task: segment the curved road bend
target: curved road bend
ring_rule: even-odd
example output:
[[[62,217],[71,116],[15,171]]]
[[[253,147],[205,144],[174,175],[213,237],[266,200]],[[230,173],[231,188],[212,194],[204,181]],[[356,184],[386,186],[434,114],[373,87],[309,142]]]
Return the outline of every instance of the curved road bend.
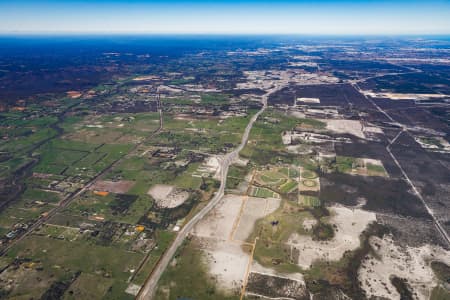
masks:
[[[236,149],[224,156],[224,157],[221,163],[221,183],[218,190],[208,204],[182,228],[173,242],[160,259],[137,296],[136,299],[143,300],[153,299],[152,298],[156,290],[157,284],[162,274],[168,265],[177,250],[181,245],[188,234],[199,221],[218,204],[224,195],[228,170],[230,165],[247,143],[249,135],[254,123],[267,107],[267,101],[269,96],[281,88],[276,86],[267,91],[262,97],[263,106],[250,120],[246,127],[240,144]]]

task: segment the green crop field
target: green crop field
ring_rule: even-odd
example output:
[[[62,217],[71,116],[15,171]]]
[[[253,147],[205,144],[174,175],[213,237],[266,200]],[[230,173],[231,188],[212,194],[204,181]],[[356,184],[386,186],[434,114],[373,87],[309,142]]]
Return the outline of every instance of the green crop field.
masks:
[[[282,193],[286,193],[290,192],[296,188],[297,188],[298,184],[296,181],[289,180],[284,184],[280,186],[280,190]]]
[[[276,197],[276,194],[270,190],[265,188],[257,187],[253,187],[252,190],[251,196],[265,198],[269,198]]]
[[[308,207],[319,207],[321,204],[320,200],[318,197],[306,195],[300,195],[300,203],[305,206]]]

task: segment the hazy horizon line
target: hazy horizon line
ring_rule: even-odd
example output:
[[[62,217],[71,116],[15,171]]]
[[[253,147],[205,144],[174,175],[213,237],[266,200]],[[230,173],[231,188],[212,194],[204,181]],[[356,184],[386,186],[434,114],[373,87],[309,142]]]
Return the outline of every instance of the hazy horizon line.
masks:
[[[50,35],[53,36],[66,36],[70,35],[91,36],[165,36],[163,35],[170,36],[170,35],[177,36],[255,36],[346,36],[350,37],[367,36],[390,37],[413,36],[450,36],[450,32],[438,32],[416,33],[389,33],[385,32],[373,33],[374,32],[365,33],[361,32],[357,33],[323,33],[293,32],[275,32],[271,33],[253,32],[174,32],[167,32],[157,31],[151,32],[113,31],[100,31],[96,32],[92,31],[0,31],[0,36],[46,36]]]

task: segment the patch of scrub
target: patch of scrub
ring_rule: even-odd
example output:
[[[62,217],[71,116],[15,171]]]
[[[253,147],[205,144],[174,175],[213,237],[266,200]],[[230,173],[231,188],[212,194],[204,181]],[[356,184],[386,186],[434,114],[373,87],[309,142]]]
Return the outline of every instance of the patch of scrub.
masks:
[[[376,221],[376,214],[359,209],[352,209],[340,206],[334,206],[329,208],[332,216],[328,222],[335,228],[334,237],[328,241],[316,241],[310,236],[293,233],[289,238],[287,243],[295,248],[299,253],[297,264],[304,269],[308,269],[314,261],[320,260],[337,261],[341,259],[346,251],[350,251],[355,249],[360,246],[360,241],[359,237],[369,224]]]
[[[383,238],[371,237],[369,241],[375,252],[366,256],[362,261],[358,274],[360,282],[368,297],[384,297],[390,299],[400,299],[400,295],[390,280],[394,277],[405,279],[408,287],[412,289],[411,293],[414,295],[414,299],[429,299],[434,288],[438,285],[439,281],[431,266],[431,261],[440,261],[450,266],[450,251],[444,249],[436,246],[432,246],[428,244],[420,247],[402,247],[393,242],[391,235]]]
[[[298,272],[285,273],[277,271],[276,271],[272,268],[265,267],[258,263],[257,261],[253,260],[252,263],[250,271],[253,272],[271,275],[276,276],[288,277],[289,278],[296,281],[305,282],[303,274]]]
[[[186,191],[182,190],[170,185],[159,184],[152,186],[147,193],[155,199],[156,203],[159,207],[168,208],[172,208],[182,205],[188,198],[190,194]]]
[[[310,296],[303,281],[299,281],[286,277],[275,276],[268,274],[253,272],[249,274],[249,275],[246,293],[249,295],[266,297],[270,299],[285,299],[308,300],[310,299]]]

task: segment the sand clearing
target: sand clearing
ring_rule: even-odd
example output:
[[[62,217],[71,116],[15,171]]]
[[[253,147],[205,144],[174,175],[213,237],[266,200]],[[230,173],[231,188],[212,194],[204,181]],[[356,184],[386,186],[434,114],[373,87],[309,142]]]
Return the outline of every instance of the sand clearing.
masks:
[[[240,244],[223,241],[219,241],[211,239],[202,239],[202,250],[206,255],[208,265],[210,274],[216,278],[218,283],[218,287],[226,291],[232,291],[240,288],[246,273],[248,263],[250,258],[249,254],[243,251]]]
[[[153,186],[147,193],[155,199],[156,203],[159,207],[169,208],[173,208],[178,206],[184,203],[189,197],[189,192],[181,190],[171,185],[158,184]]]
[[[450,251],[448,251],[436,246],[426,245],[416,248],[410,247],[404,248],[395,244],[390,236],[387,236],[382,239],[375,237],[370,237],[370,242],[377,255],[377,258],[370,254],[363,260],[359,272],[359,278],[363,288],[366,292],[368,297],[384,297],[390,299],[400,299],[400,295],[390,281],[390,276],[395,276],[406,279],[418,299],[429,299],[433,288],[437,285],[437,280],[430,266],[431,261],[440,261],[450,265]]]
[[[326,128],[331,131],[338,133],[345,134],[351,134],[357,137],[364,139],[365,137],[362,126],[361,122],[357,120],[349,120],[341,119],[337,120],[333,119],[322,119],[319,121],[323,122],[327,124]]]
[[[240,243],[233,242],[229,240],[234,225],[239,215],[244,196],[226,195],[208,215],[195,226],[192,233],[201,240],[201,247],[206,256],[210,274],[214,276],[218,281],[218,286],[222,289],[229,291],[240,287],[244,278],[249,258],[249,255],[242,250]]]
[[[252,232],[254,227],[255,222],[259,219],[273,212],[279,207],[281,200],[273,198],[263,198],[249,197],[245,204],[241,218],[234,234],[233,238],[240,241],[245,241]]]
[[[233,228],[234,223],[239,214],[242,203],[244,196],[226,195],[209,214],[196,225],[193,230],[193,234],[199,237],[205,237],[218,239],[223,240],[228,240],[230,235]]]
[[[198,168],[195,174],[198,176],[209,177],[209,175],[213,175],[213,178],[220,180],[221,172],[221,163],[222,157],[217,155],[213,156],[211,156],[207,158],[203,164]]]
[[[232,240],[233,230],[235,228],[234,234],[241,240],[246,240],[253,228],[255,221],[259,218],[271,213],[278,208],[280,199],[260,198],[232,195],[226,195],[210,213],[194,227],[192,234],[198,238],[201,242],[201,248],[206,256],[210,274],[216,278],[218,282],[218,287],[226,291],[232,291],[240,288],[245,277],[250,257],[249,253],[245,252],[242,248],[242,242],[237,240]]]
[[[309,236],[294,234],[289,238],[288,243],[300,250],[298,265],[305,269],[309,268],[314,261],[321,259],[335,261],[341,259],[345,251],[353,250],[360,246],[360,242],[359,237],[362,232],[371,222],[376,221],[376,214],[359,209],[351,209],[340,206],[334,206],[329,208],[332,215],[328,223],[336,225],[337,230],[333,239],[329,241],[315,241]]]

